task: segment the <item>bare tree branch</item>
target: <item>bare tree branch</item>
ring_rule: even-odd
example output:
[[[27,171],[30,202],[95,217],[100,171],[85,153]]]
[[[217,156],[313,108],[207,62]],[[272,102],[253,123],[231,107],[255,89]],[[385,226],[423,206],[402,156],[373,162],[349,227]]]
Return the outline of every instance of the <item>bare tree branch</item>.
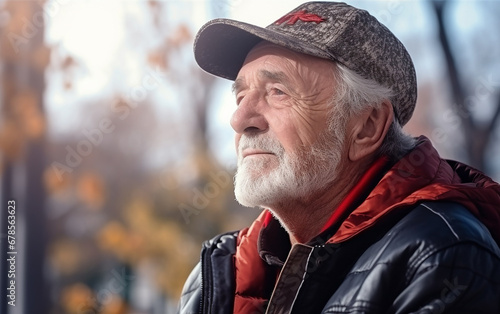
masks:
[[[500,116],[500,92],[497,97],[497,103],[495,111],[491,120],[486,129],[486,130],[489,136],[494,130],[496,125],[499,120]]]
[[[484,131],[475,124],[472,114],[465,104],[466,97],[463,85],[460,80],[457,64],[453,53],[451,47],[444,16],[446,8],[450,2],[446,0],[431,0],[437,18],[439,37],[445,59],[452,95],[453,104],[457,114],[462,121],[463,131],[466,141],[466,150],[469,156],[468,162],[474,166],[482,170],[485,164],[484,159],[484,154],[488,141],[489,136],[485,136]]]

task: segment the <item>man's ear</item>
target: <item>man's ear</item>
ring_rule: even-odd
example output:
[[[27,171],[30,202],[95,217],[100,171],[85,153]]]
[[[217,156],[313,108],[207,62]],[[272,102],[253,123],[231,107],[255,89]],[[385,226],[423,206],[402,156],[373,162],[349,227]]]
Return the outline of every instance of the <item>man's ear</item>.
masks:
[[[392,105],[389,101],[385,101],[378,106],[365,111],[358,116],[353,123],[351,142],[349,150],[349,159],[352,161],[357,161],[373,153],[381,146],[384,139],[394,118],[394,114]]]

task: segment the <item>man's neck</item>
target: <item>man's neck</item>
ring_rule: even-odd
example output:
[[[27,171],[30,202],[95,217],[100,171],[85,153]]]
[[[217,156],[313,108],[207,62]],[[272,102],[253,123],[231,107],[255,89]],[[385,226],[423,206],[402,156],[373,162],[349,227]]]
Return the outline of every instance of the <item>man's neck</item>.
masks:
[[[357,163],[338,168],[342,170],[334,181],[330,185],[320,192],[310,196],[305,199],[294,199],[269,208],[287,231],[290,236],[291,244],[310,242],[314,237],[318,235],[334,211],[353,187],[357,183],[364,172],[370,166]]]

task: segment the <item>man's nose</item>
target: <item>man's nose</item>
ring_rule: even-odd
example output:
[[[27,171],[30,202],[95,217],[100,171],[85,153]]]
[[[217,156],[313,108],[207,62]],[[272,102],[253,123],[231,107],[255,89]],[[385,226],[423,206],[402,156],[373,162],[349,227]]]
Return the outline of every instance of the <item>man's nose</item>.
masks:
[[[268,128],[268,123],[263,114],[263,110],[265,109],[265,100],[255,92],[247,95],[243,98],[232,116],[230,123],[235,132],[239,134],[245,134],[265,132]]]

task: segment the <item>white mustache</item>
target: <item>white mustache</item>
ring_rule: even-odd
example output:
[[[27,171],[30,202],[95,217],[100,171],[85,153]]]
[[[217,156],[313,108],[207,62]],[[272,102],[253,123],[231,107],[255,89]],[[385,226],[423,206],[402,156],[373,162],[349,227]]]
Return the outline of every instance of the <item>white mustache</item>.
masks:
[[[240,139],[238,146],[238,159],[242,159],[242,151],[249,149],[261,150],[267,152],[272,153],[279,157],[283,156],[285,151],[283,147],[279,141],[273,138],[265,136],[256,136],[250,137],[243,135]]]

